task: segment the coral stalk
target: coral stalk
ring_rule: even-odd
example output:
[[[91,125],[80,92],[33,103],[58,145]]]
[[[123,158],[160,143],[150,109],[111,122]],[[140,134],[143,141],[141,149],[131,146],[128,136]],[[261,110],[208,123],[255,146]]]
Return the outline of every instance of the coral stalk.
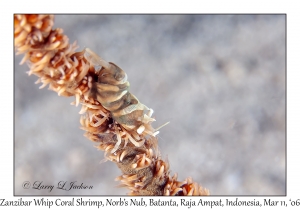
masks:
[[[17,54],[25,54],[21,63],[27,62],[30,69],[28,73],[38,76],[38,83],[42,83],[40,89],[49,85],[49,89],[57,92],[59,96],[75,97],[74,105],[82,105],[80,122],[87,138],[99,144],[97,148],[105,152],[105,158],[110,161],[115,162],[122,172],[121,176],[117,177],[123,187],[127,187],[130,191],[129,195],[209,195],[208,190],[194,182],[189,178],[181,182],[177,180],[177,175],[170,176],[169,163],[161,159],[157,145],[156,130],[152,126],[151,110],[137,100],[128,90],[129,85],[126,73],[116,65],[105,61],[88,49],[78,52],[76,43],[70,44],[67,36],[63,34],[63,29],[52,29],[54,21],[54,15],[14,15],[14,35]],[[97,70],[97,64],[103,68]],[[113,77],[108,77],[113,71]]]

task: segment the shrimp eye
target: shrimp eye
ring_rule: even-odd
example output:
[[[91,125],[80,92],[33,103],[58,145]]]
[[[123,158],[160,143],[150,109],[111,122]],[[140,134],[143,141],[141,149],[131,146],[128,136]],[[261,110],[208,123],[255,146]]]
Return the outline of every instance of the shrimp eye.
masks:
[[[115,78],[117,81],[120,81],[125,77],[121,74],[117,74],[116,73]]]

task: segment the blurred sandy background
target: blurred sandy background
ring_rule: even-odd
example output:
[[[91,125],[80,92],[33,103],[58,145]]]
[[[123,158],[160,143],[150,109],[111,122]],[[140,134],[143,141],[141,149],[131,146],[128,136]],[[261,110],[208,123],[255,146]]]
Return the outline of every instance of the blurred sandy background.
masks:
[[[212,195],[286,195],[285,102],[285,15],[118,15],[55,15],[55,27],[63,28],[71,43],[76,40],[81,50],[87,46],[106,60],[114,62],[127,72],[131,86],[131,92],[138,97],[141,102],[155,110],[154,115],[157,121],[153,125],[157,127],[166,122],[171,121],[169,125],[161,129],[159,144],[163,158],[168,158],[171,166],[171,174],[178,173],[180,180],[190,176],[196,181],[210,190]],[[22,56],[15,57],[15,195],[125,195],[129,190],[114,187],[119,184],[113,180],[121,173],[115,164],[108,162],[100,164],[104,153],[94,148],[95,144],[83,137],[83,131],[79,129],[79,107],[69,105],[75,98],[58,97],[56,93],[49,91],[45,88],[40,91],[35,83],[37,76],[27,76],[28,67],[19,65]],[[93,190],[75,190],[67,191],[56,189],[48,190],[22,189],[22,183],[26,181],[42,181],[44,185],[56,185],[60,181],[64,181],[93,186]]]

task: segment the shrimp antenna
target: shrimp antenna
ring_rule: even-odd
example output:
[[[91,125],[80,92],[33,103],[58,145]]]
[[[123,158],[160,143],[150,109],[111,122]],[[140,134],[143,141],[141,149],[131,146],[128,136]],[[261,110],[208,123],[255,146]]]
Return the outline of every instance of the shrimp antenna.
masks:
[[[163,127],[170,123],[171,122],[168,122],[164,124],[155,129],[155,131],[157,131]]]

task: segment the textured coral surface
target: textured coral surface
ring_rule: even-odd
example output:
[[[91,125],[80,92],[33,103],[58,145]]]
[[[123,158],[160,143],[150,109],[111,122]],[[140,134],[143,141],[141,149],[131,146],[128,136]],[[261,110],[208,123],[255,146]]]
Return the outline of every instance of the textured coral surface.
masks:
[[[258,195],[285,195],[285,21],[284,16],[222,16],[180,15],[176,16],[138,15],[57,16],[55,18],[55,27],[63,28],[71,43],[77,39],[80,51],[85,47],[91,48],[106,60],[116,63],[126,71],[131,85],[130,89],[144,104],[154,109],[155,128],[166,122],[171,121],[169,125],[161,129],[158,139],[163,160],[167,155],[171,166],[171,175],[178,171],[179,181],[191,176],[195,181],[208,188],[213,195]],[[33,194],[52,195],[68,194],[97,195],[125,194],[129,190],[115,187],[118,183],[113,179],[120,175],[120,170],[113,164],[107,162],[99,164],[103,157],[103,152],[97,151],[83,135],[84,131],[80,130],[78,107],[67,105],[75,99],[60,97],[54,92],[38,89],[35,76],[28,77],[25,73],[29,69],[25,65],[19,66],[22,56],[16,56],[15,71],[15,191],[17,195]],[[92,190],[73,190],[69,191],[57,190],[25,190],[20,186],[25,180],[34,181],[41,181],[45,184],[57,185],[59,181],[75,182],[94,186]]]

